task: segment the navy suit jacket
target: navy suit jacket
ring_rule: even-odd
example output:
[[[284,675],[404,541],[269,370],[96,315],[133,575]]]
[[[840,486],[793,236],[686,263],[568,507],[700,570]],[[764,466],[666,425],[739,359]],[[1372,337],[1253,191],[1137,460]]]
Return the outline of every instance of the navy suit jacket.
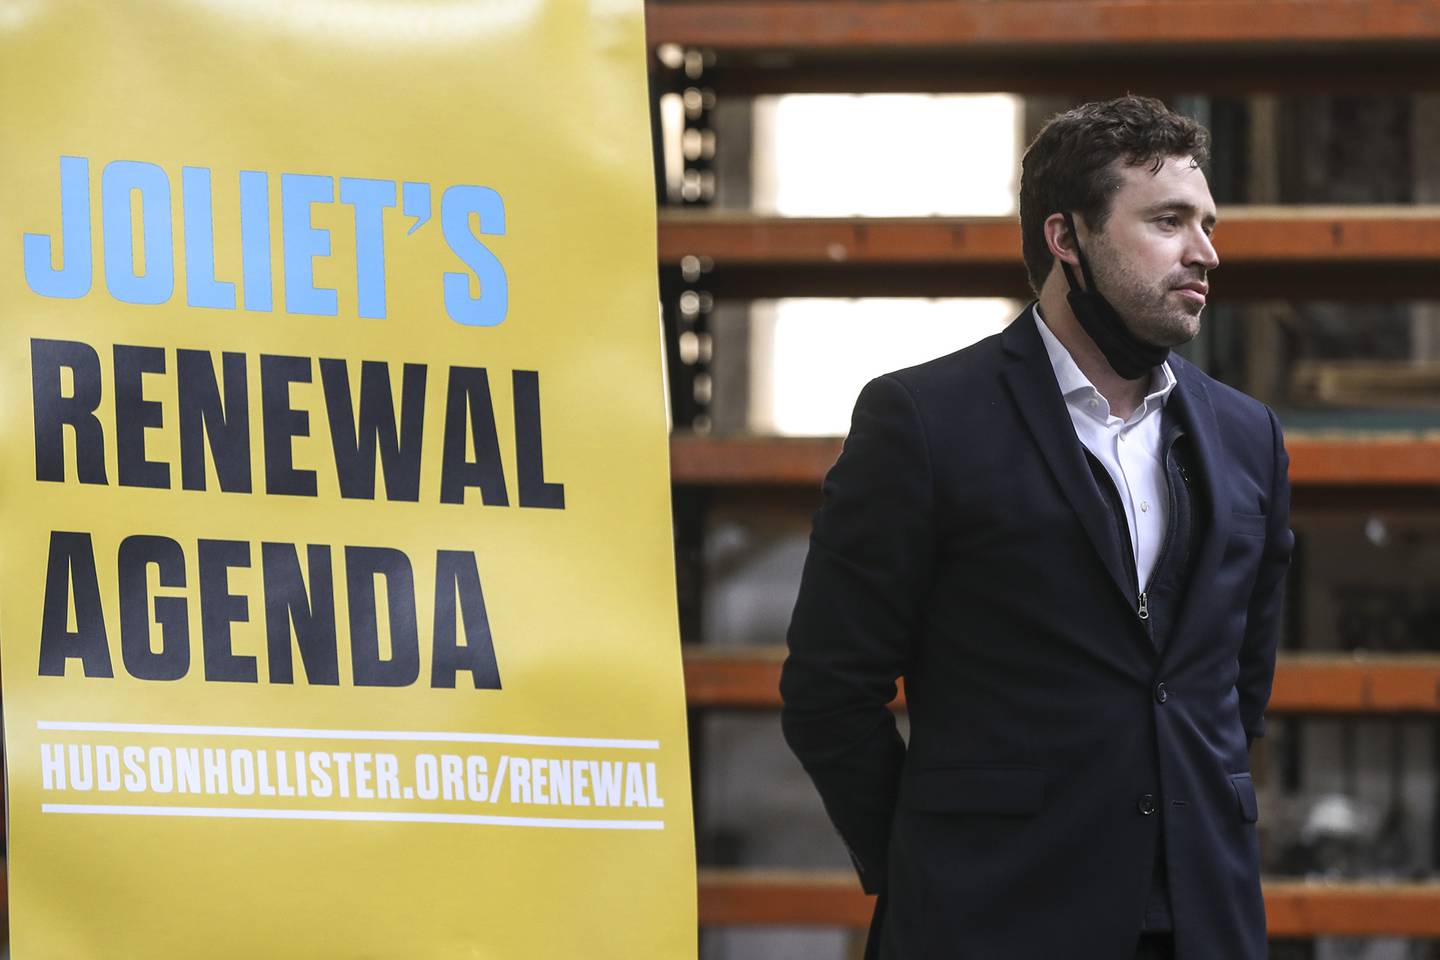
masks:
[[[790,631],[782,684],[785,737],[813,779],[868,891],[880,894],[869,955],[899,960],[1129,958],[1136,947],[1157,842],[1164,841],[1179,960],[1264,960],[1266,943],[1248,744],[1263,733],[1290,552],[1288,463],[1278,423],[1269,408],[1172,357],[1178,384],[1167,402],[1190,437],[1201,471],[1203,516],[1190,582],[1166,646],[1158,650],[1137,614],[1137,594],[1028,307],[1004,332],[954,354],[873,380],[860,395],[842,455],[827,476]],[[888,706],[903,675],[910,719],[908,748]]]

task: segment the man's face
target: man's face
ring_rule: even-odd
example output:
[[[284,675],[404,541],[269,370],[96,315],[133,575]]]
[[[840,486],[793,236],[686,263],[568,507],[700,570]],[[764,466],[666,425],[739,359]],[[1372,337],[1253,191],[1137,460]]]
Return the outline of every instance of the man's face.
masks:
[[[1100,233],[1089,233],[1088,246],[1082,241],[1100,293],[1106,297],[1136,337],[1153,345],[1169,347],[1187,342],[1197,334],[1208,291],[1207,273],[1220,263],[1210,239],[1216,220],[1216,209],[1203,173],[1188,157],[1171,157],[1153,174],[1151,164],[1132,166],[1116,161],[1122,185],[1112,198],[1111,213]]]

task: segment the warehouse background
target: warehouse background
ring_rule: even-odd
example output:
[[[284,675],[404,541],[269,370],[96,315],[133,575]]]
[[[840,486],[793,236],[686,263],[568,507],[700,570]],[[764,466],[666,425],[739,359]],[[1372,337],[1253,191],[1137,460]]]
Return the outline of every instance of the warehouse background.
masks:
[[[1210,183],[1222,215],[1215,239],[1222,260],[1201,337],[1182,352],[1213,375],[1273,405],[1283,418],[1292,455],[1297,545],[1270,734],[1254,748],[1273,958],[1440,959],[1440,736],[1440,205],[1440,7],[1439,3],[1113,0],[870,0],[652,0],[650,7],[661,285],[671,394],[677,567],[696,780],[703,960],[858,958],[869,909],[812,788],[780,738],[774,685],[813,510],[859,387],[872,376],[954,350],[1002,328],[1029,296],[1020,260],[1015,196],[1020,153],[1046,118],[1081,101],[1132,92],[1154,95],[1209,126],[1215,138]]]

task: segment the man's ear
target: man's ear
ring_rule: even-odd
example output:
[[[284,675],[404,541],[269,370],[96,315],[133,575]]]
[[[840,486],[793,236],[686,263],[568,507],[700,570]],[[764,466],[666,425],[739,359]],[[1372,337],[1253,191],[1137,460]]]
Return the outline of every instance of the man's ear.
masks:
[[[1074,234],[1062,213],[1052,213],[1043,224],[1047,246],[1053,257],[1074,267],[1079,267],[1079,259]]]

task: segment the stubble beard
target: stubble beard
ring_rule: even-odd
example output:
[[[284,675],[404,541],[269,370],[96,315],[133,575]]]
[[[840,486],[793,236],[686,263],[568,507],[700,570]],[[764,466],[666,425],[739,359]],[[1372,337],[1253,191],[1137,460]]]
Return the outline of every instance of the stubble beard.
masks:
[[[1091,244],[1090,264],[1099,291],[1112,305],[1132,335],[1144,342],[1158,347],[1174,347],[1189,342],[1198,334],[1201,324],[1200,318],[1205,305],[1175,293],[1175,288],[1204,277],[1182,267],[1157,284],[1140,276],[1121,260],[1099,236]]]

